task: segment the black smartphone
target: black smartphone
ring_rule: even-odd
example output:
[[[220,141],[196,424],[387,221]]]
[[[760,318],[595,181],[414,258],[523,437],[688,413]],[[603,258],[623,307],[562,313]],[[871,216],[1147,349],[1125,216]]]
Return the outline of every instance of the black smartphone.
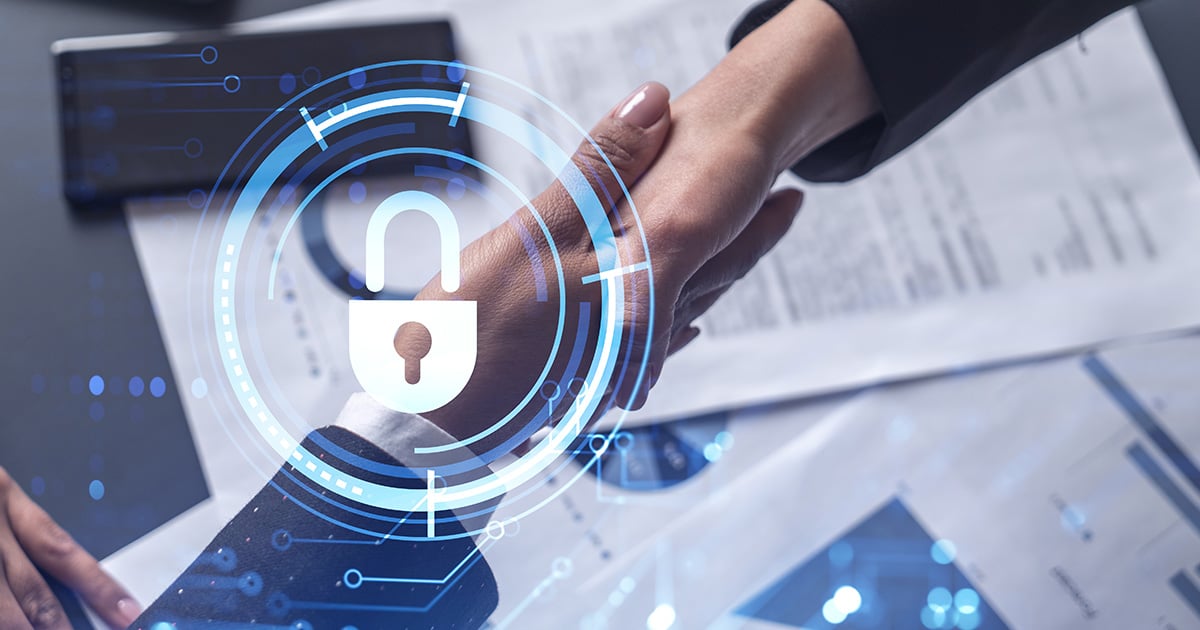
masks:
[[[446,20],[299,31],[251,33],[224,31],[161,33],[63,40],[53,44],[59,88],[65,197],[77,208],[117,201],[129,196],[176,193],[212,186],[238,148],[264,119],[294,96],[323,80],[366,65],[401,60],[453,61],[457,58],[451,25]],[[470,152],[468,125],[423,128],[413,140],[427,146]]]

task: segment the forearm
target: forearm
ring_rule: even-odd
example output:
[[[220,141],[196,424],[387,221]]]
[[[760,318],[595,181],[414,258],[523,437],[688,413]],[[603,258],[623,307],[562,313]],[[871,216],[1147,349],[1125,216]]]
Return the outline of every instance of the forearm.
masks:
[[[878,113],[876,98],[859,52],[844,20],[823,0],[797,0],[740,42],[706,77],[681,97],[674,107],[675,117],[691,117],[711,128],[748,138],[764,152],[769,163],[775,176],[822,145]]]
[[[781,58],[762,67],[786,75],[778,80],[810,79],[808,88],[835,106],[846,108],[825,120],[820,106],[807,108],[795,94],[781,115],[817,116],[790,157],[803,157],[792,169],[811,181],[844,181],[863,175],[920,139],[980,92],[1017,67],[1135,0],[956,0],[768,0],[752,9],[734,32],[732,58],[767,41],[766,53],[776,52]],[[873,95],[873,115],[862,116],[860,93],[865,85]],[[815,57],[818,63],[806,73],[795,73],[797,54]],[[844,65],[849,46],[857,50],[856,64]],[[842,116],[869,123],[847,126]],[[780,126],[784,136],[796,137],[795,130]],[[846,73],[848,83],[838,84],[838,73]],[[833,21],[840,22],[840,29],[826,30]],[[834,39],[822,39],[820,33],[834,33]]]

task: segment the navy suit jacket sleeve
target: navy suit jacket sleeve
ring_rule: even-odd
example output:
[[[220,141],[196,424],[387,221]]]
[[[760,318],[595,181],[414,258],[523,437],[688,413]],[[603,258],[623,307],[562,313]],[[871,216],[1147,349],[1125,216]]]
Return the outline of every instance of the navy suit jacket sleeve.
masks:
[[[397,513],[383,513],[366,505],[351,505],[354,512],[331,506],[322,492],[290,465],[284,465],[264,488],[222,529],[193,564],[147,609],[131,628],[146,630],[253,627],[310,630],[336,629],[479,628],[498,605],[495,577],[470,537],[424,541],[385,540],[348,529],[345,525],[377,532],[397,527],[396,533],[420,537],[425,522],[398,525]],[[357,434],[333,425],[316,432],[334,445],[373,461],[396,464],[394,459]],[[439,537],[463,532],[463,526],[448,512],[438,514]],[[318,457],[324,450],[311,438],[304,443]]]
[[[941,123],[978,93],[1029,60],[1073,36],[1116,10],[1135,3],[1131,0],[826,0],[844,19],[859,50],[881,107],[881,114],[834,139],[795,165],[792,170],[803,179],[818,182],[845,181],[857,178],[897,154]],[[731,46],[783,9],[791,0],[769,0],[751,9],[731,35]]]

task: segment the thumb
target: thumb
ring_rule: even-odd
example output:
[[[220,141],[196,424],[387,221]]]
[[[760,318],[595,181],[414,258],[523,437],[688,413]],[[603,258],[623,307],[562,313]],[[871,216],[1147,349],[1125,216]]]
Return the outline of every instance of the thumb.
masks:
[[[572,160],[590,185],[600,196],[611,213],[622,198],[621,181],[628,189],[646,171],[656,158],[668,134],[670,123],[669,108],[670,94],[666,87],[656,82],[648,82],[639,87],[608,113],[592,130],[589,137],[584,139]]]

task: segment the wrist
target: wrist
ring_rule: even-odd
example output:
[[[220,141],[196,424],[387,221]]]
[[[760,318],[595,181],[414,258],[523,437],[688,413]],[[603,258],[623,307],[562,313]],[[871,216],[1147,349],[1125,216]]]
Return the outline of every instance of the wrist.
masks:
[[[742,134],[763,149],[778,174],[830,140],[868,119],[878,111],[876,97],[860,55],[847,26],[838,13],[823,0],[795,0],[779,13],[739,42],[713,71],[684,96],[706,101],[709,108],[717,98],[719,118],[712,121],[733,133]]]

